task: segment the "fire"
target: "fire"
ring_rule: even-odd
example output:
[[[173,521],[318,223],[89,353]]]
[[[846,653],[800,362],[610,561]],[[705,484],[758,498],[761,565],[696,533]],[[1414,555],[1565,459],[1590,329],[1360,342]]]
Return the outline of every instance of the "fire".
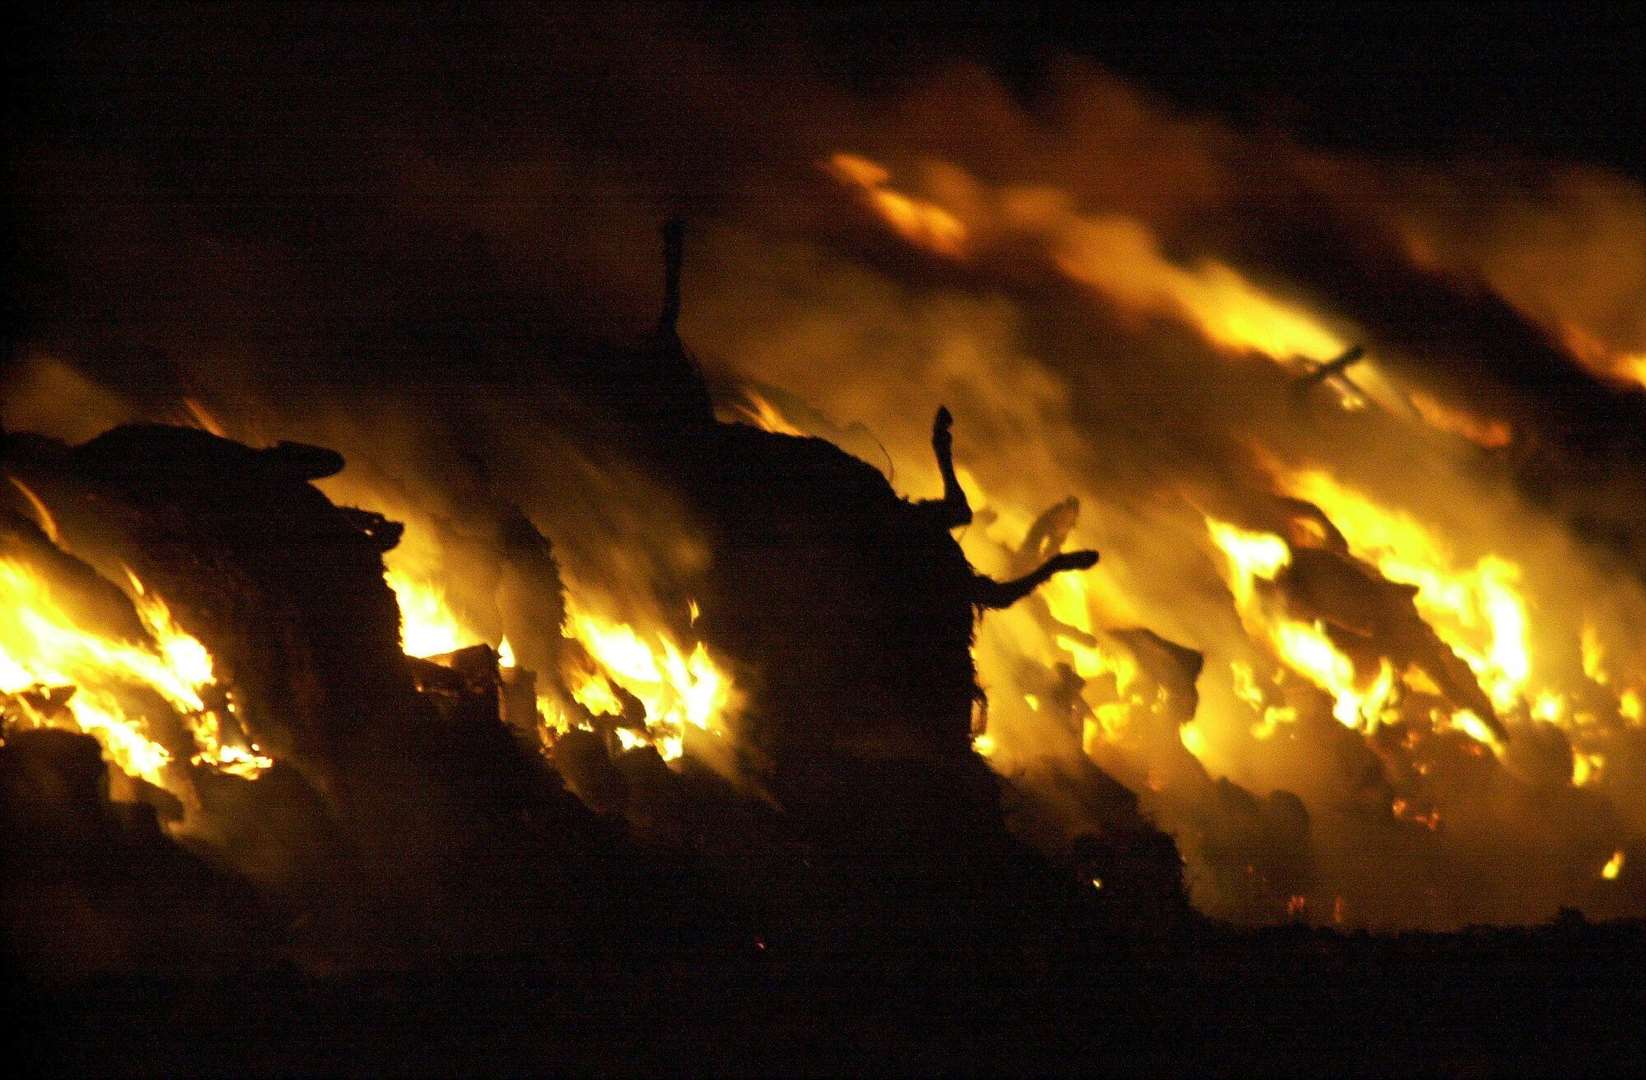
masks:
[[[1355,557],[1371,562],[1387,580],[1417,587],[1414,603],[1426,623],[1475,673],[1495,708],[1508,711],[1524,698],[1533,667],[1529,643],[1529,605],[1519,588],[1523,570],[1515,563],[1491,553],[1478,559],[1472,567],[1461,564],[1436,534],[1407,513],[1382,507],[1369,497],[1319,469],[1292,472],[1283,482],[1288,493],[1318,506],[1341,531]]]
[[[918,245],[954,258],[963,254],[967,237],[967,228],[955,215],[933,202],[911,196],[886,186],[891,173],[882,166],[866,158],[848,153],[836,153],[826,166],[838,180],[859,189],[867,205],[904,238]]]
[[[630,625],[586,611],[569,610],[565,635],[581,644],[598,669],[584,672],[570,688],[573,698],[595,715],[620,716],[624,708],[613,684],[635,698],[644,708],[644,735],[634,728],[616,728],[620,740],[652,744],[666,761],[682,756],[687,727],[724,736],[726,719],[736,700],[731,679],[712,661],[702,641],[685,650],[667,631],[640,632]]]
[[[164,602],[146,591],[128,570],[138,614],[154,642],[118,641],[84,629],[62,605],[45,577],[18,559],[0,559],[0,685],[9,713],[31,726],[69,726],[96,737],[118,768],[159,786],[168,786],[166,773],[173,754],[153,738],[137,692],[146,690],[161,697],[187,723],[198,749],[194,763],[252,778],[273,763],[254,747],[224,743],[218,713],[207,706],[203,696],[214,680],[210,655],[199,641],[178,628]]]
[[[1623,850],[1619,849],[1614,851],[1611,857],[1601,869],[1601,877],[1605,880],[1616,880],[1621,872],[1625,862]]]
[[[1185,267],[1167,258],[1153,230],[1142,221],[1117,214],[1084,216],[1075,212],[1061,192],[1018,187],[998,193],[1000,227],[1038,239],[1061,272],[1135,312],[1185,320],[1216,347],[1237,352],[1257,352],[1284,364],[1300,358],[1323,363],[1343,353],[1348,344],[1303,308],[1270,294],[1224,263],[1204,257]],[[836,153],[826,167],[836,179],[860,191],[868,205],[899,234],[912,243],[952,258],[965,253],[969,237],[968,225],[946,207],[887,187],[891,174],[884,166],[856,154]]]
[[[1411,406],[1426,423],[1438,430],[1458,435],[1484,448],[1495,449],[1509,445],[1513,440],[1513,428],[1506,422],[1495,419],[1482,419],[1466,411],[1443,403],[1430,395],[1414,390],[1407,396]]]
[[[1304,623],[1273,610],[1260,593],[1260,583],[1272,583],[1291,561],[1291,551],[1285,540],[1274,534],[1245,530],[1223,521],[1206,518],[1210,536],[1225,556],[1228,572],[1226,578],[1238,612],[1248,630],[1266,640],[1280,660],[1333,698],[1333,716],[1348,728],[1369,727],[1381,720],[1394,688],[1394,671],[1385,660],[1369,685],[1363,686],[1353,660],[1338,649],[1320,623]]]
[[[593,716],[620,718],[643,726],[614,726],[616,737],[625,749],[652,744],[667,761],[682,756],[687,727],[724,736],[725,721],[737,698],[731,681],[700,641],[685,647],[664,629],[646,631],[571,605],[562,634],[582,648],[571,651],[563,672],[538,674],[539,678],[562,679],[572,700]],[[484,640],[453,611],[444,591],[437,583],[391,569],[386,576],[401,609],[403,649],[411,657],[430,657],[452,652]],[[536,701],[544,732],[588,725],[567,715],[551,694],[541,694]],[[500,668],[515,668],[515,650],[505,636],[496,646]],[[625,700],[639,703],[644,716],[625,716]],[[694,624],[701,612],[695,599],[688,604],[689,621]]]
[[[44,502],[33,490],[20,480],[14,477],[8,477],[13,486],[25,497],[35,514],[39,526],[53,544],[59,543],[59,534],[55,519]]]
[[[148,592],[130,568],[124,568],[133,592],[133,602],[141,621],[157,643],[170,668],[198,690],[214,684],[216,679],[210,654],[203,644],[177,626],[167,605],[158,597]],[[190,760],[194,763],[253,780],[273,764],[272,759],[259,753],[256,744],[244,746],[224,741],[221,718],[216,710],[197,706],[182,713],[199,750]],[[221,707],[232,710],[232,705],[226,703]]]
[[[1561,322],[1558,327],[1559,337],[1569,353],[1592,371],[1604,378],[1627,385],[1646,386],[1646,352],[1626,352],[1613,349],[1593,333],[1571,322]]]
[[[1239,352],[1257,352],[1280,362],[1300,357],[1323,363],[1343,353],[1348,344],[1303,310],[1270,295],[1227,266],[1208,257],[1188,269],[1165,258],[1152,231],[1142,222],[1119,216],[1076,218],[1058,242],[1056,263],[1071,278],[1098,290],[1133,311],[1184,319],[1216,347]]]
[[[391,569],[384,576],[395,594],[401,614],[402,650],[411,657],[428,657],[452,652],[480,641],[480,636],[469,630],[452,610],[442,588],[428,580],[415,578],[405,572]]]
[[[800,437],[804,437],[805,433],[788,421],[779,409],[762,395],[752,390],[744,390],[742,400],[730,406],[732,420],[747,423],[769,432]]]

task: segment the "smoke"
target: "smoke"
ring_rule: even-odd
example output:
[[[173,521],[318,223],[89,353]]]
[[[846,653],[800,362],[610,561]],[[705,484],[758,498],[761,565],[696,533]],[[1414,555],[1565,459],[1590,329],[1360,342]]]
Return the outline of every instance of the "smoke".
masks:
[[[1533,160],[1400,163],[1309,148],[1282,134],[1182,115],[1098,67],[1059,60],[1029,104],[976,65],[909,73],[890,94],[851,95],[816,71],[797,38],[778,27],[758,69],[714,38],[634,8],[611,20],[536,10],[502,24],[240,14],[207,32],[171,19],[90,27],[78,57],[45,60],[53,79],[98,72],[68,103],[105,101],[90,141],[49,117],[28,128],[17,164],[25,331],[4,404],[5,425],[79,439],[124,416],[173,417],[190,397],[240,439],[300,439],[339,448],[351,464],[328,492],[409,523],[398,560],[444,582],[488,637],[488,537],[498,515],[515,505],[550,539],[567,576],[621,617],[677,626],[702,549],[680,511],[602,435],[597,410],[554,357],[597,339],[638,340],[661,301],[656,222],[675,211],[690,217],[682,332],[719,385],[778,387],[838,432],[862,425],[901,494],[928,498],[940,484],[926,441],[938,403],[956,413],[956,456],[981,517],[961,539],[974,564],[1000,577],[1039,512],[1071,494],[1082,506],[1069,546],[1097,546],[1104,562],[1078,584],[1054,582],[1040,607],[990,615],[978,638],[996,768],[1034,784],[1041,760],[1089,755],[1131,787],[1187,854],[1196,903],[1221,914],[1269,920],[1300,894],[1305,918],[1384,927],[1537,920],[1568,904],[1599,914],[1641,910],[1641,896],[1596,881],[1606,857],[1646,834],[1646,739],[1626,695],[1646,683],[1640,544],[1642,394],[1629,357],[1645,349],[1646,191],[1602,170]],[[1289,476],[1313,467],[1445,540],[1445,570],[1460,577],[1494,556],[1517,566],[1532,664],[1496,748],[1449,729],[1404,736],[1345,728],[1329,695],[1279,658],[1238,607],[1206,518],[1285,536]],[[1205,658],[1186,695],[1169,653],[1139,645],[1138,627]],[[1083,689],[1053,717],[1055,663],[1082,665]],[[1299,378],[1356,343],[1368,358],[1310,388]],[[119,70],[135,31],[152,64]],[[1496,424],[1513,433],[1505,447],[1464,436]],[[1056,623],[1094,634],[1096,648],[1072,649]],[[1584,785],[1572,782],[1580,755],[1600,756]]]

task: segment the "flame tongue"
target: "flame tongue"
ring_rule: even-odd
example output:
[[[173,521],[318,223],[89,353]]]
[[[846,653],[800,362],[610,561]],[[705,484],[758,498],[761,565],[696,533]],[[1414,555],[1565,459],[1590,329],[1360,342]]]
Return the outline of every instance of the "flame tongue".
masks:
[[[195,763],[252,777],[272,763],[253,748],[223,743],[220,718],[203,697],[214,681],[210,655],[201,643],[177,627],[168,608],[129,573],[137,612],[155,643],[113,640],[82,628],[56,597],[43,575],[19,559],[0,558],[0,695],[4,695],[8,712],[30,726],[70,726],[97,738],[119,769],[154,784],[171,787],[167,773],[174,755],[156,739],[133,691],[149,691],[165,701],[187,724],[198,748]]]
[[[714,663],[702,641],[684,647],[666,629],[645,629],[572,606],[562,633],[571,643],[562,673],[537,673],[560,678],[570,699],[587,712],[587,719],[568,715],[552,693],[538,695],[539,718],[546,730],[566,731],[573,727],[590,728],[597,717],[611,718],[616,737],[625,749],[653,745],[666,761],[681,757],[688,727],[722,735],[735,695],[730,678]],[[392,569],[386,576],[401,609],[403,649],[410,657],[441,656],[485,639],[459,617],[439,584]],[[501,668],[515,667],[514,646],[505,637],[496,644]],[[689,602],[689,622],[694,625],[700,612],[695,601]]]

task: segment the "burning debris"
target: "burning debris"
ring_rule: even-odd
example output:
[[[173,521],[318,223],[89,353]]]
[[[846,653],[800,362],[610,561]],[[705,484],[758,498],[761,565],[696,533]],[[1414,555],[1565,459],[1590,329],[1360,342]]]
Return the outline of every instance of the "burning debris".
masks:
[[[437,878],[481,871],[501,856],[512,866],[482,911],[519,896],[521,865],[608,843],[619,818],[643,835],[683,843],[688,800],[726,800],[665,763],[707,762],[780,811],[786,828],[811,840],[929,845],[945,833],[963,849],[1005,844],[996,782],[969,749],[976,685],[970,645],[979,612],[1008,607],[1060,572],[1091,567],[1096,553],[1060,551],[1068,528],[1048,526],[1025,573],[1003,582],[975,572],[949,532],[972,518],[952,457],[951,415],[940,408],[931,435],[945,493],[925,503],[901,500],[878,473],[821,440],[778,435],[648,405],[657,386],[696,377],[673,327],[680,232],[669,230],[669,299],[656,348],[625,376],[639,387],[613,417],[640,441],[643,463],[680,497],[713,558],[694,578],[694,595],[674,620],[641,627],[600,613],[566,587],[549,541],[521,511],[495,498],[481,516],[496,523],[480,547],[490,558],[459,592],[396,558],[405,528],[378,513],[335,505],[312,485],[344,467],[334,452],[288,441],[261,451],[202,430],[154,425],[122,426],[76,447],[40,436],[9,436],[5,463],[18,505],[7,510],[5,585],[12,602],[4,635],[8,750],[19,763],[57,727],[88,733],[150,805],[172,796],[176,836],[207,846],[290,903],[305,903],[313,882],[376,881],[391,893],[386,916],[431,925],[407,904],[401,868],[424,867]],[[13,825],[26,833],[39,813],[112,814],[85,790],[28,780]],[[330,924],[313,947],[336,950],[361,931]],[[442,934],[487,933],[472,912]],[[175,848],[153,828],[158,859]]]
[[[1429,149],[1368,139],[1354,112],[1288,135],[1344,58],[1310,68],[1309,100],[1235,121],[1185,113],[1079,59],[1001,74],[1001,54],[1050,55],[1038,35],[954,27],[988,42],[986,63],[940,68],[900,33],[828,54],[826,78],[793,70],[822,36],[809,13],[735,20],[701,41],[634,9],[601,26],[569,9],[439,14],[41,13],[19,80],[17,336],[4,370],[0,550],[0,947],[28,988],[13,1016],[62,1011],[76,1037],[40,1071],[103,1074],[112,1050],[146,1072],[678,1071],[794,1073],[794,1047],[841,1047],[825,1072],[1066,1070],[1323,1071],[1296,1047],[1329,1045],[1366,1072],[1480,1071],[1576,1042],[1626,1068],[1639,996],[1596,988],[1639,965],[1646,878],[1646,475],[1644,195],[1635,176],[1480,143]],[[1215,15],[1169,37],[1199,96],[1239,80],[1195,50],[1239,46]],[[1467,84],[1446,50],[1429,98],[1450,114]],[[1282,53],[1296,20],[1244,58]]]

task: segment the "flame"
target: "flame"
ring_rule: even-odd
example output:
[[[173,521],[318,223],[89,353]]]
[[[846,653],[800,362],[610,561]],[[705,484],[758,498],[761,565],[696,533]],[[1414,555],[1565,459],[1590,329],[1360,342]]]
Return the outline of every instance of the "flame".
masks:
[[[401,635],[403,651],[410,657],[424,657],[442,655],[479,642],[480,636],[470,631],[451,609],[444,590],[432,581],[413,577],[402,571],[391,569],[386,572],[385,579],[395,594],[401,615]]]
[[[570,607],[564,635],[580,643],[596,666],[570,681],[573,698],[594,714],[616,716],[624,711],[613,684],[637,699],[644,708],[644,735],[632,728],[616,728],[625,746],[649,743],[668,761],[682,756],[687,727],[725,736],[727,718],[736,701],[732,680],[714,663],[702,641],[687,650],[663,629],[642,633],[629,624]]]
[[[1596,752],[1586,752],[1573,750],[1571,783],[1575,787],[1582,787],[1596,780],[1604,770],[1606,759],[1604,754]]]
[[[1646,387],[1646,352],[1626,352],[1613,349],[1593,333],[1571,322],[1561,322],[1558,327],[1559,337],[1569,353],[1591,371],[1613,382],[1633,386]]]
[[[753,390],[744,390],[743,395],[744,399],[730,406],[733,420],[748,423],[769,432],[800,437],[804,437],[806,433],[790,423],[778,408],[766,398]]]
[[[1580,652],[1584,675],[1597,684],[1603,686],[1610,684],[1610,675],[1605,666],[1606,650],[1593,623],[1585,622],[1580,633]]]
[[[644,722],[644,727],[615,726],[616,737],[625,749],[641,745],[654,745],[666,761],[681,757],[687,727],[724,736],[727,717],[738,699],[729,676],[712,660],[702,641],[685,647],[664,629],[641,630],[630,624],[605,617],[570,603],[562,634],[582,647],[569,650],[562,672],[537,674],[561,679],[572,700],[592,715]],[[448,653],[484,640],[454,612],[441,585],[392,568],[385,574],[401,608],[403,649],[409,656],[426,657]],[[587,720],[569,716],[550,693],[536,697],[542,734],[588,726]],[[516,666],[515,649],[505,636],[496,646],[500,668]],[[643,707],[644,717],[624,717],[626,694]],[[701,613],[698,603],[691,599],[687,609],[693,625]]]
[[[136,574],[127,567],[123,567],[133,591],[133,603],[141,621],[157,643],[170,668],[198,690],[214,684],[216,679],[210,654],[203,644],[177,626],[167,605],[158,597],[148,592]],[[223,742],[222,721],[216,710],[204,708],[203,702],[182,712],[198,749],[191,762],[252,780],[274,764],[272,759],[259,753],[255,743],[245,746]]]
[[[1077,218],[1062,236],[1056,265],[1069,277],[1096,289],[1134,311],[1180,318],[1196,328],[1213,346],[1238,352],[1257,352],[1280,362],[1301,357],[1322,363],[1343,354],[1348,344],[1299,307],[1280,300],[1251,283],[1233,269],[1213,259],[1203,259],[1187,269],[1166,259],[1151,228],[1136,220],[1119,216]]]
[[[1289,494],[1315,504],[1339,528],[1355,556],[1373,564],[1387,580],[1417,587],[1414,603],[1426,623],[1474,672],[1495,708],[1508,712],[1525,696],[1532,669],[1529,641],[1529,604],[1520,591],[1521,567],[1506,559],[1489,553],[1470,566],[1460,564],[1436,534],[1407,513],[1380,506],[1367,495],[1336,480],[1322,469],[1292,472],[1283,482]]]
[[[15,558],[0,559],[0,694],[5,695],[7,707],[31,726],[60,726],[69,719],[75,728],[98,739],[117,768],[159,786],[166,786],[173,754],[151,737],[148,720],[133,704],[132,690],[142,688],[156,693],[185,720],[197,745],[194,763],[252,778],[273,763],[253,746],[226,745],[221,738],[221,718],[206,706],[202,693],[215,681],[210,655],[200,642],[177,627],[167,606],[128,571],[136,611],[155,643],[113,640],[78,627],[76,619],[60,605],[45,577]],[[67,698],[49,692],[68,687]]]
[[[190,418],[200,428],[215,436],[226,438],[225,428],[206,408],[197,398],[186,396],[181,399],[183,405]]]
[[[933,202],[911,196],[885,186],[890,179],[889,171],[877,163],[857,155],[841,152],[833,155],[826,167],[836,179],[859,190],[866,204],[891,227],[906,239],[920,246],[950,257],[958,257],[964,253],[967,234],[966,226],[952,213]]]
[[[1495,419],[1482,419],[1464,410],[1445,404],[1425,393],[1414,391],[1407,395],[1411,406],[1426,423],[1438,430],[1458,435],[1484,448],[1495,449],[1509,445],[1513,439],[1513,428],[1506,422]]]
[[[26,498],[35,514],[38,525],[54,545],[61,541],[56,522],[43,500],[21,480],[15,477],[8,477],[13,486]]]
[[[1600,876],[1605,880],[1616,880],[1621,872],[1625,861],[1623,849],[1617,849],[1601,869]]]
[[[1364,686],[1353,661],[1336,647],[1320,623],[1306,623],[1271,610],[1259,592],[1259,582],[1273,582],[1291,561],[1291,551],[1285,540],[1274,534],[1251,531],[1208,517],[1207,526],[1214,543],[1224,552],[1228,571],[1226,579],[1240,616],[1249,631],[1266,640],[1280,660],[1333,698],[1332,716],[1349,728],[1373,727],[1382,718],[1394,690],[1394,669],[1385,659],[1369,685]],[[1277,712],[1275,722],[1285,715]]]

